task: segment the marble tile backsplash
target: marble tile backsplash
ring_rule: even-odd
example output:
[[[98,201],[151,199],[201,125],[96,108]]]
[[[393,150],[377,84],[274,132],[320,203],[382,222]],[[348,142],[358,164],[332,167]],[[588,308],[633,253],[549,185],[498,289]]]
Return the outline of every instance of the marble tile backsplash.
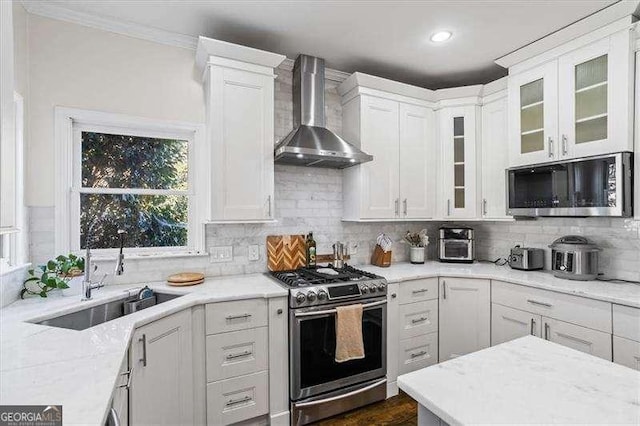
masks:
[[[206,247],[233,246],[233,261],[223,263],[212,263],[208,255],[154,259],[130,257],[126,259],[125,274],[110,281],[117,283],[136,283],[148,281],[164,280],[168,274],[185,270],[200,271],[209,276],[228,275],[266,271],[265,238],[273,234],[304,234],[313,230],[319,253],[331,253],[331,243],[337,240],[345,241],[358,250],[351,263],[368,263],[377,234],[384,231],[398,242],[407,230],[428,229],[432,243],[428,257],[435,260],[438,222],[390,223],[358,223],[342,222],[342,171],[336,170],[275,165],[275,210],[277,223],[241,225],[206,225]],[[602,247],[601,260],[601,271],[608,276],[623,279],[640,280],[640,223],[632,220],[599,218],[573,219],[543,219],[528,221],[506,222],[473,222],[469,224],[477,230],[477,255],[479,259],[491,260],[508,255],[510,247],[516,244],[546,248],[548,269],[550,264],[550,250],[546,247],[560,236],[571,234],[584,235]],[[30,212],[30,258],[35,265],[41,263],[54,256],[54,207],[31,207]],[[293,128],[292,83],[292,72],[280,68],[275,71],[278,76],[275,82],[275,141],[285,137]],[[327,80],[325,88],[325,111],[327,127],[336,132],[341,133],[341,105],[336,82]],[[394,261],[408,260],[407,245],[397,243],[394,248]],[[248,261],[249,245],[260,245],[260,261]],[[114,266],[114,261],[100,261],[100,270],[110,273]]]

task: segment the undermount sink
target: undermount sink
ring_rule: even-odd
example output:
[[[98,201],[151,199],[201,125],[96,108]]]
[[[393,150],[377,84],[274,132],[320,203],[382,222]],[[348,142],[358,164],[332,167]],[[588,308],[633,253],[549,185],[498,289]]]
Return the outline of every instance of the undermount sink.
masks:
[[[137,298],[124,297],[119,299],[107,302],[78,311],[36,322],[38,324],[62,328],[77,330],[84,330],[92,327],[124,316],[131,313],[127,307],[132,302],[136,302]],[[137,307],[136,311],[174,299],[182,295],[154,292],[155,301],[151,301],[146,299],[142,301],[143,305]]]

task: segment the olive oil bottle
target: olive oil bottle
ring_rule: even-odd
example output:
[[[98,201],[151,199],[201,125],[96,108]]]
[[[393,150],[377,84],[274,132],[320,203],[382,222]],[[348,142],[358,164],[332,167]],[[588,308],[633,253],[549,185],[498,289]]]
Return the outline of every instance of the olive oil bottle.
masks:
[[[306,266],[309,268],[316,268],[316,243],[313,237],[313,233],[311,232],[307,235],[306,242]]]

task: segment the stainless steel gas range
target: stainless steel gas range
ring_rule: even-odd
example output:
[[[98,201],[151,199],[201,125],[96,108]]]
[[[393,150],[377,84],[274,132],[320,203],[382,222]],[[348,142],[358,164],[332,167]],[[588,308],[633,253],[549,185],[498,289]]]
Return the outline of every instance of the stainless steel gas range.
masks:
[[[386,280],[382,277],[346,265],[342,268],[299,269],[294,271],[272,272],[272,276],[282,285],[289,289],[290,389],[292,424],[302,425],[384,399],[386,395],[386,349],[387,293]],[[362,326],[365,358],[339,363],[335,362],[336,335],[335,330],[336,306],[363,304]]]

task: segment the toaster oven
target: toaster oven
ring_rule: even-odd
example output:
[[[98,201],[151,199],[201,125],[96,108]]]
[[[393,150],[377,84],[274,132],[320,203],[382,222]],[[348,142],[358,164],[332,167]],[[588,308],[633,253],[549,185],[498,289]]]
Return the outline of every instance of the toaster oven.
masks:
[[[475,252],[474,229],[466,227],[443,227],[439,229],[439,259],[441,262],[462,263],[473,263],[475,259]]]

